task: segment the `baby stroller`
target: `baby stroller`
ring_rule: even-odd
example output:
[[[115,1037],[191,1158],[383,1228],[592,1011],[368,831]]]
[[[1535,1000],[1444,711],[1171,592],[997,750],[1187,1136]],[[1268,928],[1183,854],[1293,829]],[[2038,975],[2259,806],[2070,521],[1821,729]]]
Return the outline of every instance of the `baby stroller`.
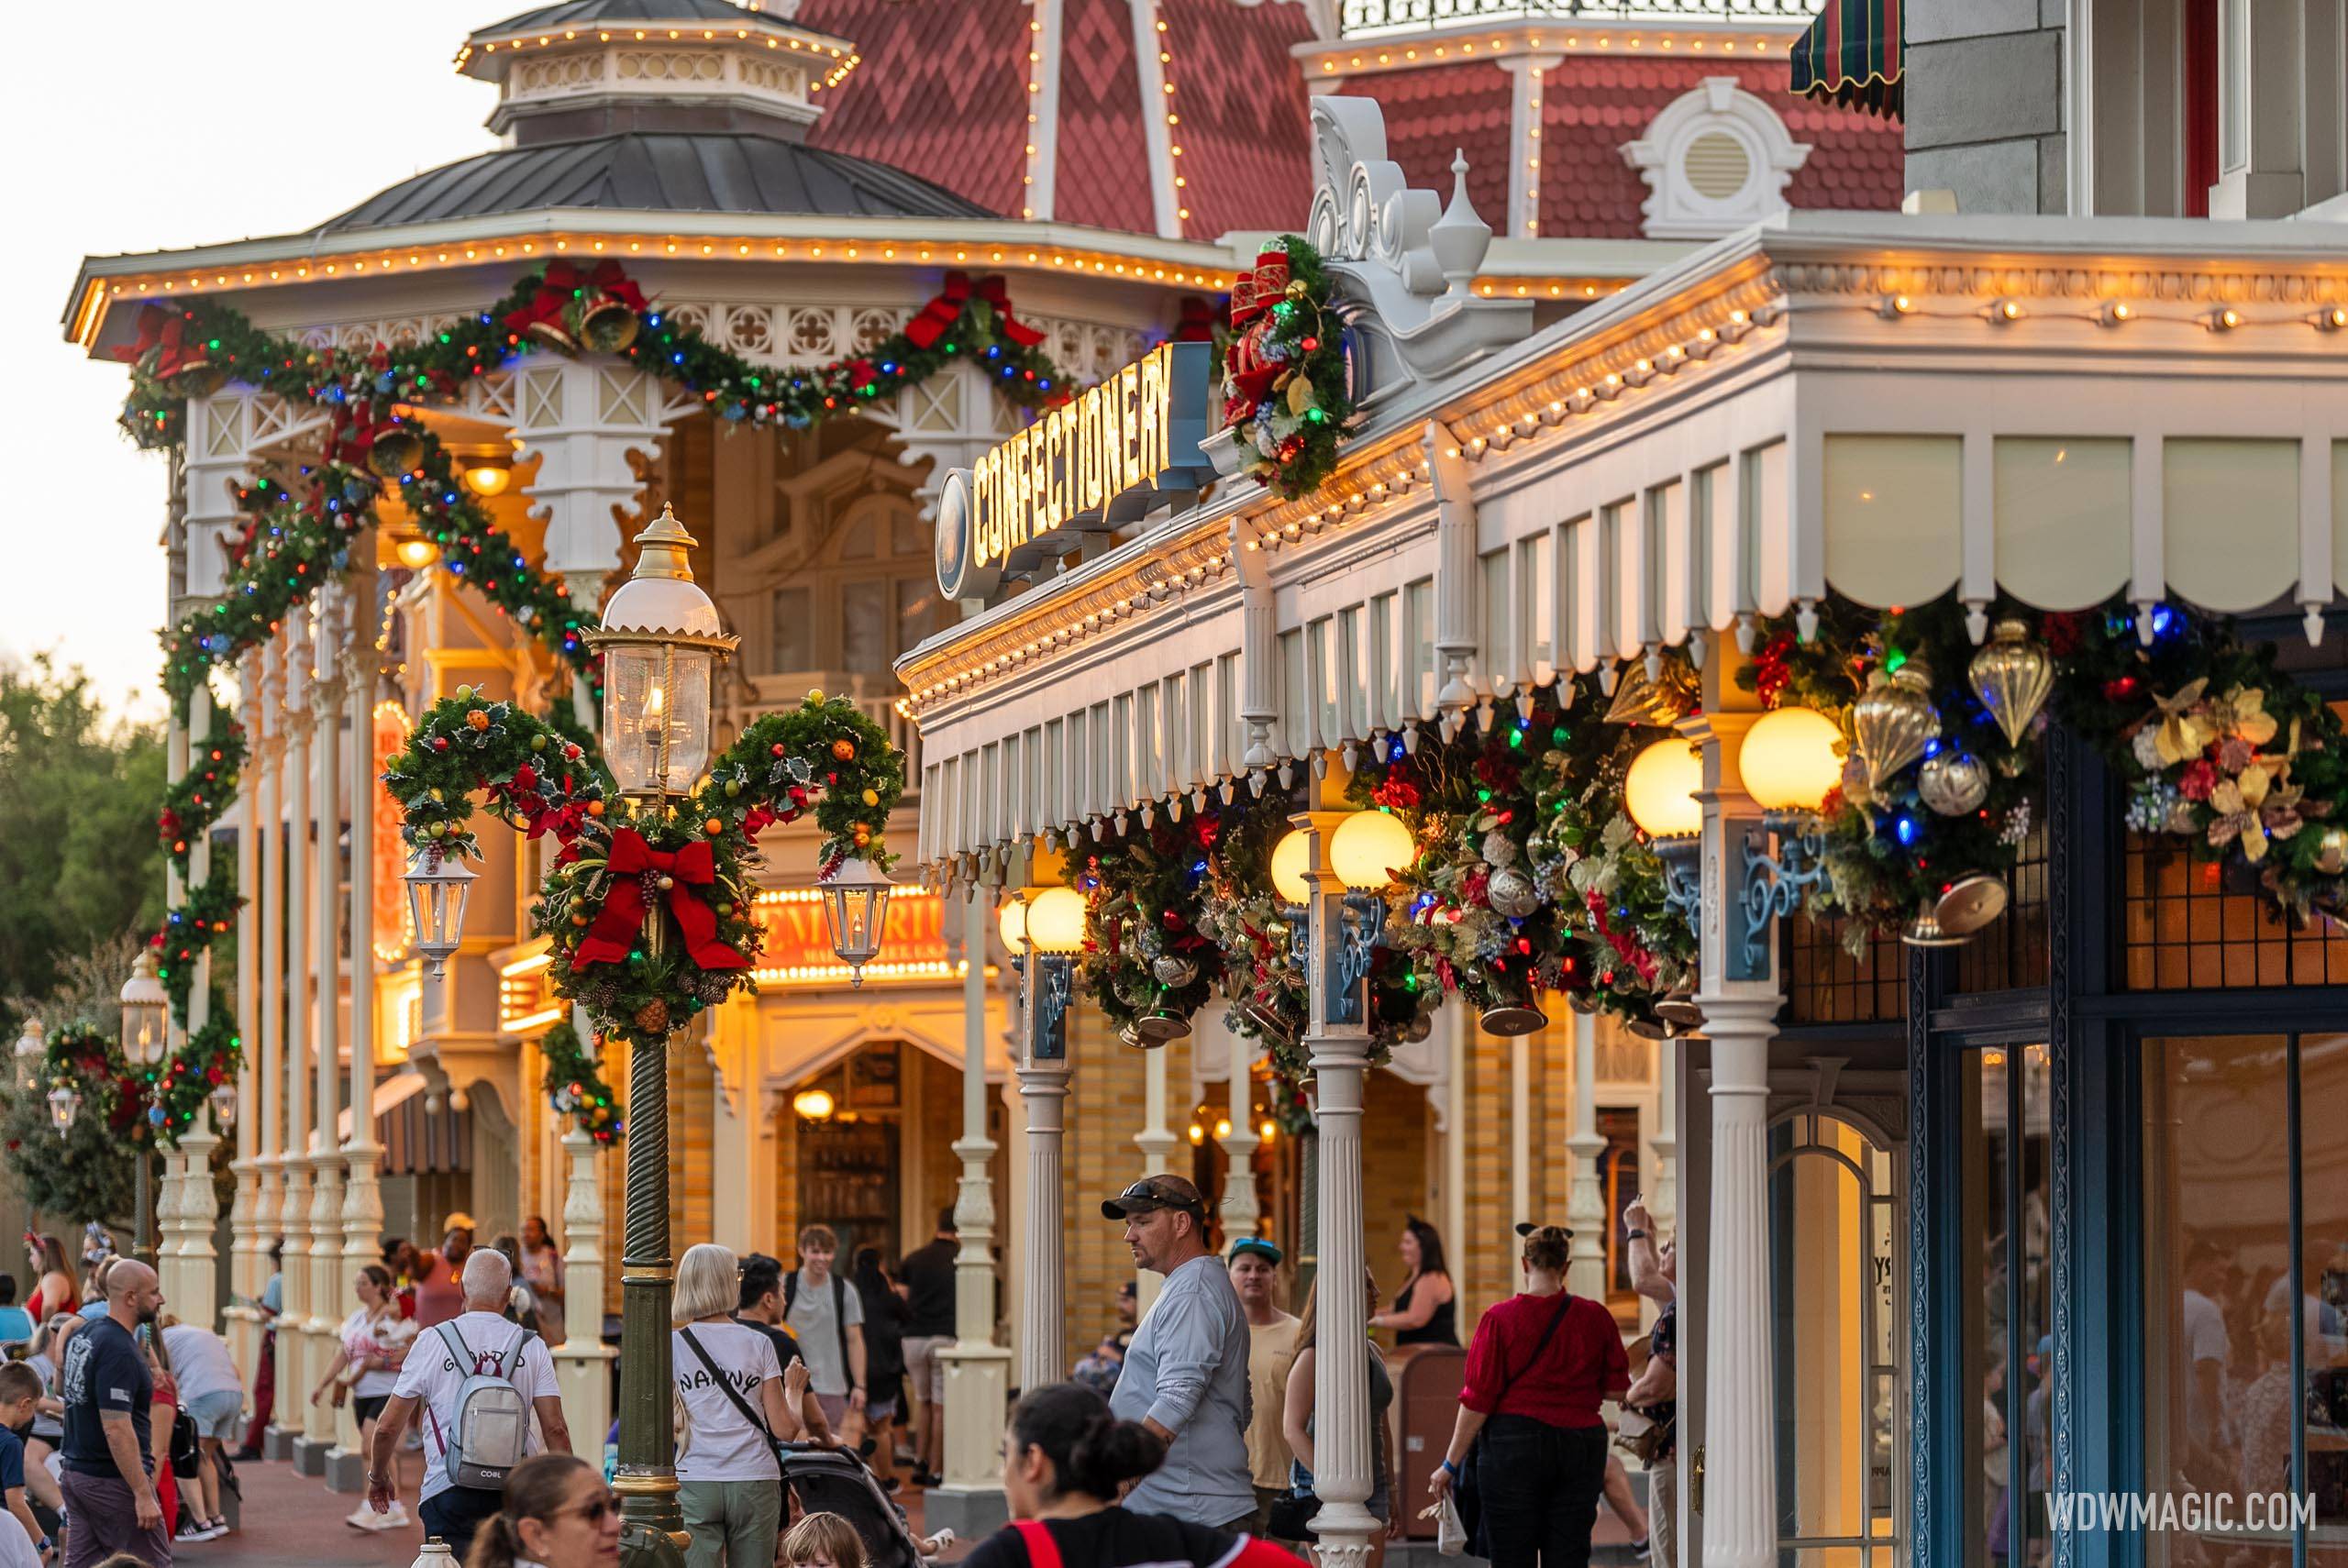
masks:
[[[777,1445],[785,1484],[796,1494],[803,1513],[833,1512],[849,1520],[864,1542],[870,1568],[932,1568],[933,1560],[924,1557],[920,1540],[912,1533],[905,1516],[858,1456],[844,1450],[796,1443]]]

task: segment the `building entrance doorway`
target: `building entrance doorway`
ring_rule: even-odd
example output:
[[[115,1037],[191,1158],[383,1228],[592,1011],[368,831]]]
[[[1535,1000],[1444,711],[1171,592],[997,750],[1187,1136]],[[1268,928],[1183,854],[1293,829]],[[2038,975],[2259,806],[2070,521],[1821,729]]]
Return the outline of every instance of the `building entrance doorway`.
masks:
[[[799,1228],[823,1223],[838,1234],[840,1270],[848,1272],[859,1247],[874,1246],[890,1261],[902,1255],[900,1177],[905,1046],[892,1042],[869,1044],[794,1088],[790,1104],[797,1121],[796,1211]]]

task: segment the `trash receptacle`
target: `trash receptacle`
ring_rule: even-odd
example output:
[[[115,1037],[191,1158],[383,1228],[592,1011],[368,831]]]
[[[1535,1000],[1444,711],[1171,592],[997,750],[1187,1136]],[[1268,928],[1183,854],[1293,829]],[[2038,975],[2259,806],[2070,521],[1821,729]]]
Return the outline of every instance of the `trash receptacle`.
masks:
[[[1413,1345],[1389,1352],[1385,1359],[1396,1391],[1392,1415],[1397,1424],[1397,1484],[1392,1506],[1403,1519],[1405,1540],[1432,1541],[1436,1532],[1435,1520],[1417,1518],[1426,1498],[1429,1479],[1445,1456],[1456,1421],[1465,1370],[1465,1351],[1454,1346]]]

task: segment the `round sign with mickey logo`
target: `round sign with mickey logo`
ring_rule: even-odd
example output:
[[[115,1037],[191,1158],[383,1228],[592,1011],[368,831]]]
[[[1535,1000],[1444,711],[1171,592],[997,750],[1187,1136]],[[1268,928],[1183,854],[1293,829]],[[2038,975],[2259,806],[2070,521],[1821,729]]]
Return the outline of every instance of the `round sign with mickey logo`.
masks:
[[[937,581],[945,597],[954,600],[983,598],[992,593],[1001,582],[1000,567],[980,563],[973,535],[977,520],[971,488],[971,470],[957,468],[947,472],[936,498],[934,553]]]

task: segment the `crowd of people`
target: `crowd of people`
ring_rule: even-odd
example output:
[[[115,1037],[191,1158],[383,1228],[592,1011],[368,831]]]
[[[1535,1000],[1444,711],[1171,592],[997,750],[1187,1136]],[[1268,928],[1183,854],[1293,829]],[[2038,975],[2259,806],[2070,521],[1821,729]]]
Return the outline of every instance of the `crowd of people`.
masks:
[[[1146,1313],[1132,1281],[1118,1291],[1115,1322],[1064,1384],[1031,1390],[1013,1409],[1002,1463],[1014,1525],[974,1548],[979,1568],[1122,1568],[1144,1562],[1279,1568],[1314,1538],[1318,1363],[1324,1333],[1360,1332],[1367,1344],[1373,1565],[1415,1507],[1456,1507],[1475,1550],[1500,1568],[1580,1568],[1601,1499],[1669,1556],[1675,1259],[1636,1201],[1624,1214],[1633,1282],[1663,1310],[1636,1382],[1611,1309],[1565,1287],[1569,1231],[1520,1225],[1520,1292],[1485,1310],[1468,1346],[1456,1421],[1424,1498],[1404,1498],[1390,1418],[1396,1385],[1370,1330],[1390,1331],[1398,1345],[1457,1345],[1457,1294],[1434,1229],[1413,1218],[1399,1242],[1405,1278],[1390,1300],[1366,1278],[1367,1319],[1349,1331],[1322,1320],[1317,1282],[1293,1315],[1280,1302],[1282,1251],[1271,1238],[1246,1235],[1214,1252],[1206,1198],[1188,1179],[1156,1175],[1102,1201],[1141,1269],[1162,1282]],[[895,1263],[868,1245],[844,1269],[838,1235],[814,1224],[797,1237],[796,1264],[703,1243],[680,1259],[672,1300],[676,1469],[691,1568],[858,1568],[903,1518],[891,1494],[940,1479],[946,1353],[955,1338],[957,1237],[950,1209],[929,1240]],[[423,1452],[416,1520],[471,1565],[563,1567],[615,1562],[620,1528],[609,1459],[577,1458],[548,1348],[562,1339],[562,1261],[541,1219],[479,1248],[470,1215],[453,1214],[430,1251],[394,1236],[356,1280],[335,1353],[307,1399],[353,1410],[366,1463],[367,1499],[348,1522],[371,1531],[411,1522],[395,1475],[403,1444]],[[32,1297],[17,1310],[11,1277],[0,1281],[0,1568],[92,1568],[115,1553],[169,1568],[172,1544],[227,1534],[237,1463],[255,1457],[275,1398],[267,1338],[248,1428],[244,1379],[220,1336],[170,1316],[151,1268],[116,1256],[97,1230],[78,1279],[55,1236],[27,1236]],[[794,1464],[827,1455],[870,1485],[851,1517],[797,1506]],[[1647,1463],[1652,1524],[1610,1447],[1604,1404],[1625,1408],[1623,1443]],[[252,1304],[267,1325],[282,1308],[280,1276]],[[935,1556],[951,1539],[905,1537],[903,1555]]]

